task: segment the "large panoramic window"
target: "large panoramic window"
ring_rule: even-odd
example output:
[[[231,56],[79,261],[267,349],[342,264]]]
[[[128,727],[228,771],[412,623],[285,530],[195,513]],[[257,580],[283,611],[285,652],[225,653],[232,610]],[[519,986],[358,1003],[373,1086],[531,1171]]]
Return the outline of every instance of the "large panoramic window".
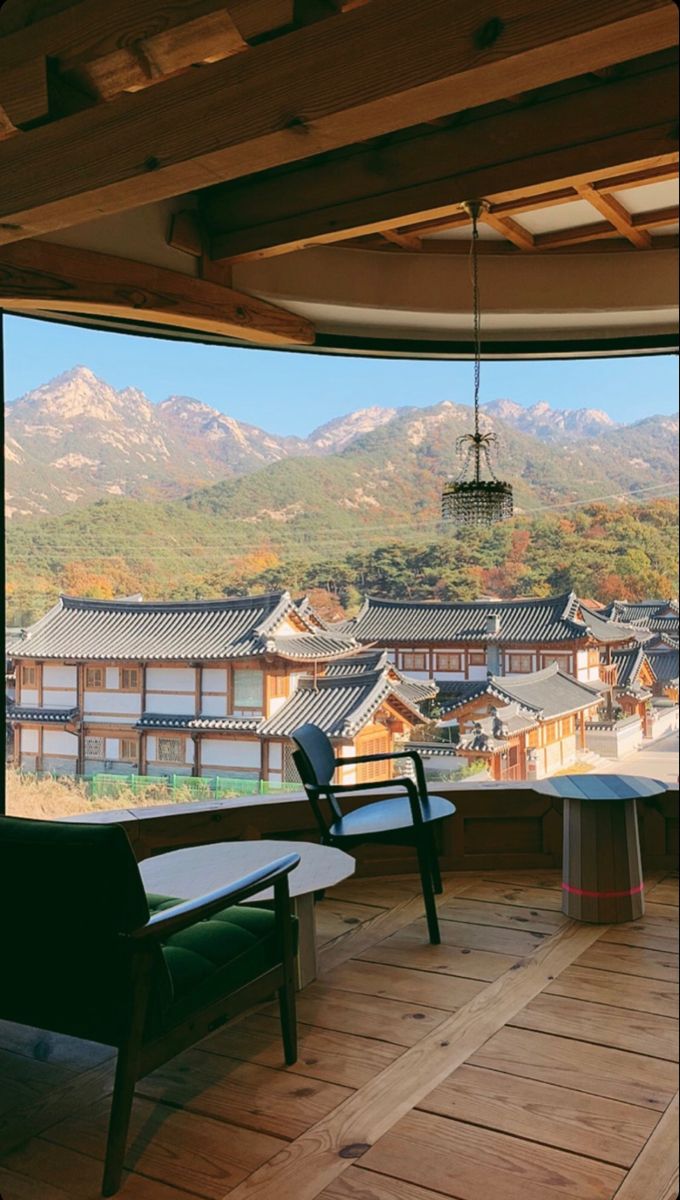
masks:
[[[551,776],[599,771],[677,780],[678,668],[678,528],[675,365],[671,357],[485,361],[479,417],[484,467],[513,485],[514,514],[490,505],[491,523],[462,524],[442,517],[442,493],[469,467],[472,362],[313,355],[214,346],[5,317],[8,775],[9,810],[44,815],[150,804],[199,804],[255,792],[276,797],[300,785],[288,741],[298,722],[316,721],[344,756],[416,749],[431,786],[441,789],[531,784]],[[338,779],[368,781],[402,769],[399,761],[340,768]]]

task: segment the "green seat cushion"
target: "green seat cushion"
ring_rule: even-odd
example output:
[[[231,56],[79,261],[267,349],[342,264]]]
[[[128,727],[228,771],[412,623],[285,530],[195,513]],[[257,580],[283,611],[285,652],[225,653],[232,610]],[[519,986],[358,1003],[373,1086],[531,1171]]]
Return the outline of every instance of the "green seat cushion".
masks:
[[[200,1006],[221,993],[228,994],[269,970],[281,961],[276,935],[275,916],[272,910],[257,907],[233,906],[224,909],[178,933],[170,935],[161,947],[170,985],[169,994],[161,995],[161,1003],[168,1018],[177,1019],[180,1010],[187,1011]],[[181,903],[179,898],[150,894],[146,896],[151,915]]]

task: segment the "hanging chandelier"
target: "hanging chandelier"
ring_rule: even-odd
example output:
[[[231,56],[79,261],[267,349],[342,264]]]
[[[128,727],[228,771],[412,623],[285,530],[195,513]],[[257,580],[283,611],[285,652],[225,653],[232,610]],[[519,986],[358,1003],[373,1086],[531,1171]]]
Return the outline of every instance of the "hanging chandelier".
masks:
[[[511,484],[496,477],[491,464],[491,457],[497,445],[496,435],[492,432],[480,432],[479,394],[480,390],[481,356],[480,311],[478,273],[478,218],[485,202],[473,201],[462,206],[472,220],[471,262],[474,331],[474,433],[459,437],[456,444],[458,453],[464,458],[463,467],[457,479],[446,481],[442,494],[442,519],[448,523],[460,525],[490,525],[511,517],[513,513],[513,494]],[[483,466],[489,478],[482,478]]]

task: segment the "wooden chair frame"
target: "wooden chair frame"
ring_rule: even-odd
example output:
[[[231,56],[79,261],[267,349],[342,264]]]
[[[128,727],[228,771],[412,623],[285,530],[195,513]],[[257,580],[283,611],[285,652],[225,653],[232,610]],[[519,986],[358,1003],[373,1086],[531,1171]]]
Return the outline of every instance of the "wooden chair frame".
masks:
[[[441,894],[442,886],[432,822],[424,819],[421,803],[430,801],[422,761],[417,752],[405,750],[388,753],[338,758],[333,754],[334,768],[383,761],[409,759],[414,763],[415,781],[407,776],[355,784],[338,784],[319,781],[310,758],[293,734],[297,748],[292,754],[315,817],[322,843],[346,849],[369,842],[414,845],[417,854],[430,943],[440,944],[440,934],[434,894]],[[413,823],[410,827],[395,829],[387,827],[379,832],[354,837],[334,835],[324,814],[321,801],[326,800],[335,820],[343,820],[343,811],[336,798],[338,794],[359,794],[383,789],[387,786],[402,789],[407,793]]]

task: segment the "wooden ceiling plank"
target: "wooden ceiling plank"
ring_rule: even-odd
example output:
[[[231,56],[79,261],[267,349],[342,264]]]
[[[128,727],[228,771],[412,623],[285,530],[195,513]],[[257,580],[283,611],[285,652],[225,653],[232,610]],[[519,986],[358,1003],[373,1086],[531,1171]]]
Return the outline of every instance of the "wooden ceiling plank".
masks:
[[[359,148],[339,166],[337,162],[311,162],[282,173],[270,174],[209,190],[200,196],[205,222],[213,236],[212,253],[216,258],[247,259],[288,252],[309,244],[330,243],[391,228],[424,234],[448,223],[451,228],[468,221],[460,211],[460,202],[478,197],[492,198],[494,207],[519,200],[526,210],[533,200],[544,206],[547,189],[566,192],[565,199],[578,199],[573,180],[593,181],[628,169],[677,163],[677,134],[672,131],[677,112],[677,79],[675,69],[667,69],[601,86],[467,123],[458,128],[422,133],[381,148]],[[444,163],[456,164],[450,175],[441,170]]]
[[[588,202],[625,237],[637,248],[648,249],[651,244],[651,237],[645,230],[637,228],[633,225],[631,215],[620,203],[615,197],[608,193],[597,189],[590,184],[583,184],[578,186],[579,195]]]
[[[608,220],[587,225],[535,235],[535,249],[540,250],[575,245],[581,242],[587,242],[610,238],[619,236],[619,232]]]
[[[678,166],[677,161],[675,163],[658,165],[645,167],[622,174],[610,176],[601,180],[593,182],[594,188],[599,191],[619,191],[649,183],[670,181],[678,178]]]
[[[415,251],[422,251],[422,242],[419,236],[412,233],[393,230],[384,230],[381,235],[384,239],[404,249]]]
[[[632,223],[635,228],[647,229],[654,227],[677,222],[680,220],[680,209],[676,204],[671,206],[637,214],[632,214],[631,219]]]
[[[3,189],[0,198],[0,240],[8,241],[77,225],[86,220],[148,203],[356,142],[587,71],[640,54],[653,53],[677,42],[677,13],[671,0],[593,0],[587,5],[565,8],[560,0],[497,0],[492,21],[481,21],[477,0],[459,0],[454,24],[449,4],[438,0],[376,0],[359,9],[280,37],[197,71],[179,75],[138,95],[120,97],[31,132],[22,156],[14,151],[17,139],[8,139],[0,148]]]
[[[314,341],[314,328],[308,321],[283,309],[250,296],[193,276],[130,260],[42,241],[26,241],[0,249],[0,304],[17,311],[87,312],[91,314],[142,319],[174,327],[214,332],[255,344],[276,345],[311,345]]]
[[[510,217],[500,217],[491,210],[485,210],[480,215],[480,221],[499,233],[523,251],[532,251],[535,247],[534,237],[531,233]]]

